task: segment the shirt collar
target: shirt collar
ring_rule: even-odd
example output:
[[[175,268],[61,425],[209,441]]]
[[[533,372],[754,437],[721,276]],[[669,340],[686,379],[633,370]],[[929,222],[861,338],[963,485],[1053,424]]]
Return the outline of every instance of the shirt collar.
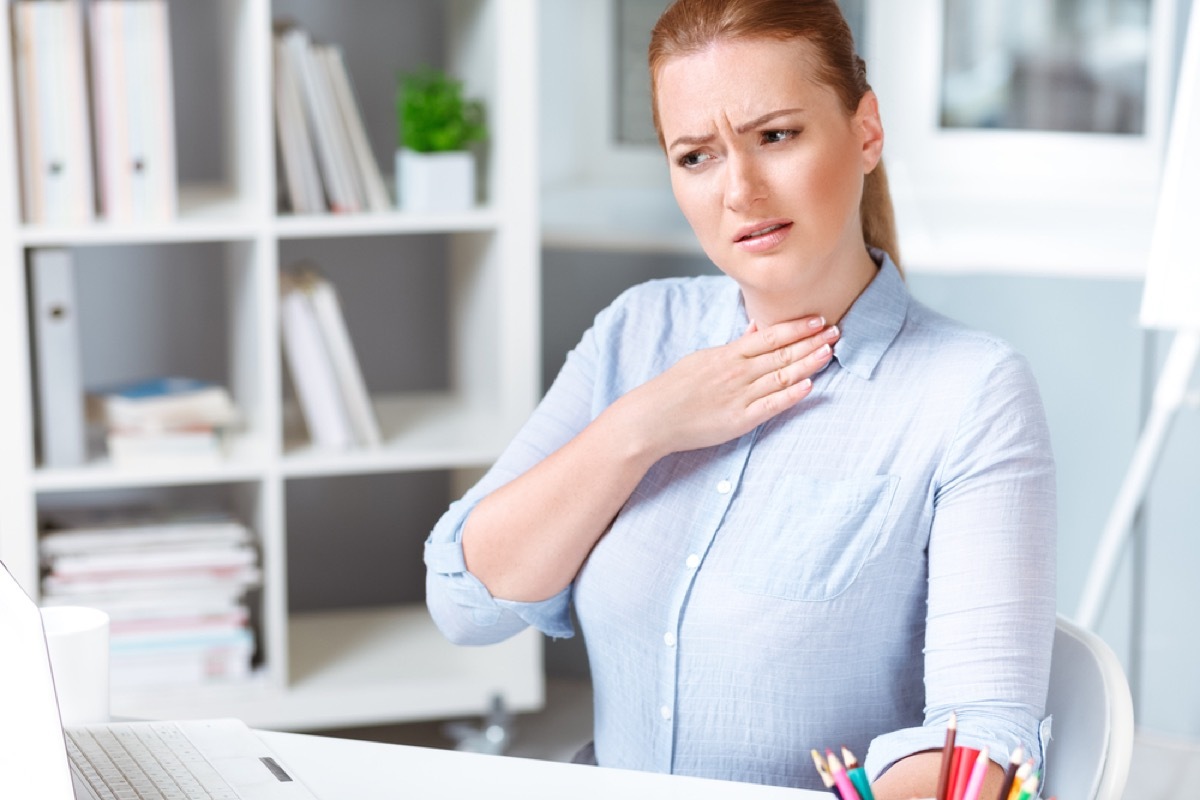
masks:
[[[834,356],[842,367],[859,378],[869,380],[883,355],[899,333],[907,314],[909,297],[905,284],[895,264],[885,252],[872,248],[871,255],[879,265],[878,274],[860,295],[839,323],[843,335],[834,347]]]
[[[865,380],[870,379],[876,366],[900,330],[907,315],[909,295],[898,269],[887,253],[875,248],[868,248],[879,267],[878,274],[855,301],[839,323],[843,335],[834,348],[834,357],[844,369]],[[734,340],[744,333],[749,323],[740,289],[731,278],[723,285],[730,295],[716,306],[729,310],[727,321],[715,323],[710,332],[710,346],[718,346]]]

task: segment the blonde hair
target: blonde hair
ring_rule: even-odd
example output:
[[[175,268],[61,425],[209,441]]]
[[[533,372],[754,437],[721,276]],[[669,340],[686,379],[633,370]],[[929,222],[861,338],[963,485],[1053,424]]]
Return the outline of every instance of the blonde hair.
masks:
[[[663,13],[653,29],[648,53],[653,121],[660,145],[664,145],[657,100],[657,78],[660,67],[669,59],[699,52],[717,41],[752,38],[803,39],[812,44],[816,53],[815,80],[834,89],[848,115],[853,115],[870,87],[867,81],[865,61],[857,55],[849,26],[835,0],[675,0]],[[885,250],[899,267],[899,251],[894,212],[883,160],[865,178],[860,208],[864,240],[867,245]]]

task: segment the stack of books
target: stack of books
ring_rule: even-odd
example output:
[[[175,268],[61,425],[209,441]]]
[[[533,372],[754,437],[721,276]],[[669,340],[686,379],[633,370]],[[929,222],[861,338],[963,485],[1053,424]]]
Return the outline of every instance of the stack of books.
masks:
[[[159,221],[173,218],[177,210],[177,181],[171,51],[167,0],[93,0],[85,5],[77,0],[19,0],[11,5],[14,46],[14,65],[24,216],[29,223],[72,224],[91,222],[95,216],[94,197],[98,197],[102,215],[112,222]]]
[[[87,400],[89,420],[104,427],[109,457],[115,466],[139,466],[186,461],[190,463],[217,463],[224,456],[226,435],[238,420],[237,410],[227,390],[221,386],[187,377],[164,377],[115,386],[89,392]]]
[[[338,46],[314,43],[306,30],[285,23],[277,27],[274,42],[276,128],[285,194],[283,203],[295,213],[386,211],[393,205],[370,145],[342,53]]]
[[[281,320],[284,355],[313,446],[323,449],[338,449],[380,446],[382,439],[380,427],[359,366],[337,294],[332,284],[311,268],[281,273]]]
[[[250,676],[256,640],[251,624],[249,593],[262,584],[258,552],[248,527],[226,514],[169,514],[161,512],[124,510],[112,512],[62,512],[48,519],[39,544],[42,571],[42,605],[83,605],[100,609],[110,614],[111,678],[113,689],[155,685],[193,686],[216,681],[240,680]]]

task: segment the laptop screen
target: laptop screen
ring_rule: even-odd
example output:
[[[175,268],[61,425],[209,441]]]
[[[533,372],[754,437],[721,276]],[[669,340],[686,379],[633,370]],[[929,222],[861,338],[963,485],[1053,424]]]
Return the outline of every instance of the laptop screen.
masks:
[[[0,561],[0,798],[36,798],[47,800],[75,800],[51,671],[47,646],[39,609]]]

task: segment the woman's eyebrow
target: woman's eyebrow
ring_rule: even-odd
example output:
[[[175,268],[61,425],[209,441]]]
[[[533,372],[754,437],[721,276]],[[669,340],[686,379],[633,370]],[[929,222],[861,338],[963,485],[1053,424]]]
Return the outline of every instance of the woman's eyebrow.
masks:
[[[677,146],[682,144],[691,145],[699,145],[706,144],[714,138],[712,133],[700,135],[686,135],[676,138],[667,149],[673,149]]]
[[[796,113],[801,113],[805,109],[797,107],[777,110],[769,112],[759,117],[738,126],[734,129],[739,135],[756,128],[779,117],[785,116]]]
[[[776,110],[769,112],[736,127],[735,132],[740,135],[780,117],[803,112],[803,108],[797,107]],[[714,133],[695,135],[686,135],[678,137],[672,141],[668,148],[669,151],[682,144],[692,146],[706,144],[714,138]]]

